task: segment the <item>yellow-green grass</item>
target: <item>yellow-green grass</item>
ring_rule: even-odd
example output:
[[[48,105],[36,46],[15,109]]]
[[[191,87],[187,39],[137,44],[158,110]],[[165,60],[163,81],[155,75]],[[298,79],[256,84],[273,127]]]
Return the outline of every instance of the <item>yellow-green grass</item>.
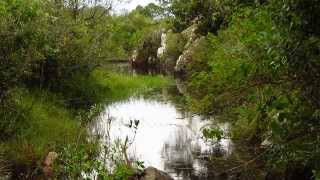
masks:
[[[100,69],[98,69],[92,73],[93,78],[97,81],[100,86],[104,86],[108,88],[108,91],[98,92],[103,95],[106,101],[114,101],[123,99],[133,94],[149,90],[155,88],[163,87],[164,86],[168,86],[172,84],[172,80],[170,78],[159,75],[152,76],[144,75],[133,75],[123,74],[112,72],[106,72]]]
[[[58,102],[58,97],[45,91],[30,92],[23,89],[24,93],[18,93],[21,97],[16,97],[20,106],[26,111],[24,119],[25,122],[20,122],[23,124],[18,131],[16,136],[5,143],[1,145],[9,159],[14,164],[22,164],[39,165],[41,160],[44,158],[49,151],[58,151],[58,149],[69,143],[77,142],[76,141],[81,131],[80,122],[76,120],[73,116],[62,104]]]

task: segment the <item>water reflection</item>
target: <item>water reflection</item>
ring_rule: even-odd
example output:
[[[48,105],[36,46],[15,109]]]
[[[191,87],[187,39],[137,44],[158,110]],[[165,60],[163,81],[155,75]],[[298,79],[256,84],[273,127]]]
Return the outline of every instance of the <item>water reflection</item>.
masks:
[[[135,160],[144,161],[146,166],[152,166],[168,173],[176,179],[190,180],[197,179],[213,179],[215,175],[208,160],[213,153],[227,158],[231,154],[233,147],[232,142],[228,139],[223,139],[220,143],[213,145],[207,142],[202,138],[201,129],[206,125],[213,122],[207,119],[203,119],[199,116],[195,116],[185,111],[180,106],[179,108],[166,96],[162,96],[168,92],[163,91],[155,96],[146,98],[140,97],[133,97],[125,101],[113,103],[106,108],[100,119],[98,119],[95,125],[95,131],[105,134],[109,120],[111,119],[110,134],[111,139],[125,139],[127,135],[134,141],[128,150],[128,155],[131,160]],[[131,120],[139,120],[140,122],[136,135],[127,125]],[[227,131],[229,126],[226,124],[219,125]]]

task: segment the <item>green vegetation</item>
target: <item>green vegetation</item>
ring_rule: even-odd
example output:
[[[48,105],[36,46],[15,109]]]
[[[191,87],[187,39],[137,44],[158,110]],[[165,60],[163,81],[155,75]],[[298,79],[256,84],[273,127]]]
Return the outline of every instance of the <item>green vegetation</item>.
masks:
[[[157,76],[148,76],[146,75],[130,76],[116,73],[106,74],[105,78],[101,78],[101,77],[104,77],[100,74],[105,72],[98,71],[94,74],[98,78],[100,77],[98,81],[102,84],[107,84],[109,89],[109,96],[106,96],[108,101],[112,102],[116,100],[120,100],[138,92],[145,91],[151,88],[157,88],[170,85],[171,81],[159,75]]]
[[[12,178],[21,179],[30,179],[41,177],[43,162],[49,152],[55,152],[59,154],[54,176],[73,178],[79,178],[82,172],[89,172],[94,169],[105,178],[118,179],[126,178],[132,170],[125,164],[120,162],[114,172],[106,173],[100,164],[91,164],[97,160],[99,148],[95,141],[89,141],[86,125],[98,115],[102,106],[110,102],[123,99],[138,91],[143,91],[167,84],[171,81],[159,76],[152,77],[146,76],[132,76],[116,74],[99,67],[107,61],[128,59],[135,48],[140,44],[144,34],[148,33],[160,26],[160,22],[153,21],[153,17],[144,13],[153,11],[143,8],[124,15],[111,15],[112,1],[81,1],[71,0],[67,1],[53,0],[42,1],[38,0],[5,0],[0,2],[0,133],[0,175],[6,170],[11,172]],[[83,161],[83,165],[78,164]]]
[[[133,52],[136,48],[142,44],[143,39],[145,35],[147,35],[162,26],[164,26],[162,22],[154,21],[152,17],[148,15],[144,15],[144,8],[141,7],[127,14],[120,16],[109,16],[107,21],[111,22],[108,23],[106,29],[103,30],[108,34],[106,42],[103,47],[104,51],[102,57],[108,60],[125,60],[130,58]]]
[[[319,179],[320,163],[320,54],[320,1],[313,0],[159,0],[160,6],[153,4],[143,7],[139,6],[130,13],[119,15],[111,14],[112,1],[104,0],[89,1],[69,0],[1,0],[0,8],[0,174],[4,172],[4,162],[8,162],[15,178],[32,178],[40,174],[43,160],[50,150],[58,152],[60,157],[55,175],[73,179],[80,177],[82,172],[91,172],[94,168],[103,179],[123,179],[132,174],[132,170],[122,158],[114,172],[110,172],[102,165],[95,162],[99,148],[95,141],[88,141],[86,125],[99,114],[102,105],[124,99],[135,93],[170,84],[170,81],[160,76],[130,76],[113,72],[102,66],[108,61],[129,60],[136,50],[138,63],[171,69],[181,64],[187,85],[185,99],[193,111],[216,116],[217,121],[226,121],[232,124],[231,136],[234,140],[259,147],[261,153],[257,159],[267,160],[267,169],[280,173],[282,177],[304,179]],[[206,138],[222,139],[221,129],[208,129],[203,131]],[[164,31],[167,35],[166,48],[163,56],[159,59],[157,51],[161,43],[161,36]]]
[[[18,169],[21,169],[21,173],[27,173],[27,171],[31,172],[40,167],[42,159],[46,156],[48,152],[57,150],[66,144],[68,144],[76,141],[79,134],[79,130],[81,129],[80,122],[77,122],[68,110],[58,101],[60,99],[45,91],[29,92],[26,90],[19,89],[15,94],[16,100],[20,108],[25,112],[23,115],[24,121],[18,123],[19,129],[15,129],[15,137],[8,140],[1,144],[1,148],[7,156],[6,158]]]
[[[40,173],[41,162],[48,152],[52,151],[64,153],[68,153],[74,156],[72,148],[77,147],[75,153],[83,152],[78,157],[87,157],[86,153],[93,154],[98,150],[95,142],[87,142],[86,138],[88,132],[84,125],[93,119],[100,111],[99,104],[104,105],[105,104],[123,99],[139,91],[146,91],[151,88],[155,88],[167,85],[171,82],[159,76],[152,77],[140,75],[136,76],[130,76],[122,74],[107,73],[100,69],[92,72],[88,79],[80,80],[76,81],[82,92],[72,91],[78,95],[82,95],[81,98],[90,99],[98,105],[92,106],[90,111],[79,110],[75,110],[68,108],[69,102],[65,96],[60,96],[52,93],[46,90],[41,90],[33,89],[29,90],[25,89],[16,89],[13,93],[12,97],[16,103],[15,108],[19,107],[21,115],[21,121],[15,122],[15,128],[11,127],[4,132],[14,136],[0,144],[2,151],[10,162],[26,176],[31,174],[38,175]],[[92,159],[79,159],[73,163],[78,169],[72,171],[62,172],[69,174],[69,176],[74,177],[87,167],[78,167],[78,162],[92,163],[95,159],[93,156]],[[67,152],[65,149],[66,145],[71,145]],[[75,94],[70,94],[67,97],[71,97]],[[96,165],[89,168],[98,168]]]
[[[198,42],[188,49],[188,62],[186,70],[186,80],[188,84],[187,99],[193,110],[216,116],[216,120],[232,122],[232,138],[253,145],[268,144],[262,152],[266,153],[265,159],[269,162],[268,169],[275,170],[288,178],[309,179],[313,176],[317,176],[320,167],[319,162],[320,143],[319,94],[319,75],[320,71],[319,50],[319,16],[316,12],[320,10],[319,1],[315,0],[255,1],[246,0],[228,1],[197,1],[169,0],[162,3],[174,15],[173,26],[175,31],[179,33],[194,23],[198,23],[197,30]]]

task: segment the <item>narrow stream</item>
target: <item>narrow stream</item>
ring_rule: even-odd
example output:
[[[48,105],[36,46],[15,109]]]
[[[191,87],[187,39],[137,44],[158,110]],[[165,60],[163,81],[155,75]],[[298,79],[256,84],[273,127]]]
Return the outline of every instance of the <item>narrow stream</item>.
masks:
[[[164,87],[145,94],[135,95],[123,101],[118,102],[114,102],[106,106],[103,112],[95,122],[93,129],[94,132],[99,134],[104,138],[109,138],[114,142],[119,141],[124,142],[128,137],[129,146],[127,152],[130,161],[142,161],[146,167],[151,166],[168,173],[176,180],[216,180],[239,179],[247,179],[247,177],[243,178],[238,174],[229,173],[228,170],[238,166],[242,163],[252,158],[246,147],[232,142],[227,136],[217,143],[212,144],[204,139],[202,133],[202,129],[215,122],[213,118],[204,117],[188,112],[182,103],[178,99],[182,96],[184,89],[182,83],[176,83],[175,87]],[[223,129],[225,135],[229,135],[229,123],[219,123],[214,125]],[[261,172],[259,169],[254,172],[249,172],[250,176],[249,179],[260,179]],[[140,122],[136,130],[129,127],[130,123],[134,124],[135,120]]]

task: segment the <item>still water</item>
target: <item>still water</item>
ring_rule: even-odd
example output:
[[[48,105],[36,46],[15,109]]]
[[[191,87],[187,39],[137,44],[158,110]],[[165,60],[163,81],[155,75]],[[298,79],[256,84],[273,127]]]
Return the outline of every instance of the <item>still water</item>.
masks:
[[[253,164],[253,172],[251,167],[245,167],[250,172],[245,174],[243,169],[234,167],[240,167],[245,162],[253,158],[253,154],[249,147],[232,142],[228,137],[229,133],[229,123],[216,123],[212,117],[205,117],[188,112],[182,100],[185,90],[183,84],[177,81],[175,86],[152,90],[149,93],[134,95],[125,100],[116,102],[110,103],[105,107],[103,112],[95,122],[93,127],[93,131],[99,134],[105,139],[109,138],[113,142],[120,141],[123,143],[128,138],[129,145],[127,150],[128,158],[131,162],[136,161],[142,161],[146,167],[151,166],[168,173],[176,180],[219,180],[242,179],[263,179],[264,172],[257,168]],[[218,127],[224,131],[224,138],[218,142],[211,142],[204,139],[202,133],[203,128],[213,126]],[[136,120],[140,121],[137,129],[128,126]],[[120,68],[119,72],[128,72],[128,68],[116,66]],[[235,171],[228,171],[231,169],[235,169]]]
[[[176,87],[165,87],[161,89],[151,91],[147,95],[143,94],[133,96],[124,101],[114,102],[105,107],[104,111],[94,124],[94,131],[99,133],[106,139],[106,135],[114,141],[119,140],[123,142],[128,138],[129,146],[127,151],[128,157],[131,161],[143,161],[146,167],[151,166],[166,172],[170,174],[175,180],[219,180],[234,179],[230,173],[226,173],[228,169],[238,166],[242,162],[251,157],[247,152],[232,142],[228,137],[229,124],[225,123],[221,123],[213,124],[214,119],[192,114],[185,109],[182,103],[178,100],[182,90],[180,82]],[[201,133],[203,129],[209,126],[217,126],[224,130],[225,137],[221,141],[214,143],[206,141]],[[136,120],[140,121],[137,129],[129,128],[130,123]],[[260,179],[256,177],[253,179]],[[245,151],[245,153],[240,152]]]

